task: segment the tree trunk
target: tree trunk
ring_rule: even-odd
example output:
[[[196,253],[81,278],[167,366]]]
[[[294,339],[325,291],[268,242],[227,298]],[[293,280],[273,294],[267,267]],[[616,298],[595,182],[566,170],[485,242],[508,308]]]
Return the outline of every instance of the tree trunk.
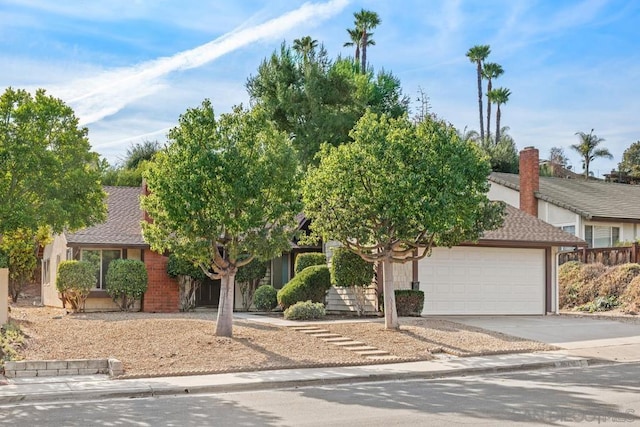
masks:
[[[355,62],[358,68],[360,67],[360,46],[358,45],[356,45],[355,56]]]
[[[483,115],[482,92],[482,68],[481,61],[477,61],[477,77],[478,95],[479,111],[480,131],[481,141],[484,141],[484,134],[485,136],[484,130]]]
[[[500,133],[501,110],[499,102],[497,105],[496,118],[496,131],[495,135],[496,139],[496,145],[499,143]]]
[[[233,314],[234,298],[235,276],[235,271],[221,277],[221,286],[218,311],[215,334],[217,336],[232,337]]]
[[[384,284],[383,292],[384,296],[384,305],[385,329],[399,329],[399,323],[397,313],[395,295],[393,272],[393,265],[390,258],[385,259],[383,264]]]
[[[362,67],[361,72],[362,74],[366,74],[366,63],[367,59],[366,54],[368,37],[366,27],[363,32],[362,41],[362,48],[361,46],[362,52],[361,51],[362,59]]]
[[[487,102],[487,124],[486,122],[487,128],[487,142],[490,142],[490,125],[491,113],[492,107],[491,109],[492,103],[491,101],[488,97]],[[490,78],[488,81],[487,91],[487,95],[491,94],[492,86],[492,82]],[[496,139],[495,143],[497,144],[498,140]]]

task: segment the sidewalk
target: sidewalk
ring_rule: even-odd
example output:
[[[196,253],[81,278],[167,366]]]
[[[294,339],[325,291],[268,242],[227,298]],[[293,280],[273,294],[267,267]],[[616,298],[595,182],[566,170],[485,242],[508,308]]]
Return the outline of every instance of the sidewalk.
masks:
[[[562,351],[461,358],[444,357],[430,361],[331,368],[290,369],[206,375],[114,380],[102,375],[70,377],[44,377],[7,379],[7,384],[0,383],[0,405],[25,403],[131,397],[146,397],[192,393],[205,393],[226,392],[345,383],[361,381],[378,381],[408,379],[425,379],[549,368],[582,367],[604,362],[599,359],[569,355]]]

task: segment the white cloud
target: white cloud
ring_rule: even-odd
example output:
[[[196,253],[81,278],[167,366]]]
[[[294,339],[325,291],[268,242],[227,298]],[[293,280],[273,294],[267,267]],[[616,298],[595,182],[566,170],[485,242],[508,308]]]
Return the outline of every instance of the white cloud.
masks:
[[[83,79],[71,82],[67,85],[51,89],[52,93],[69,103],[74,109],[82,124],[92,123],[114,114],[136,100],[157,92],[164,87],[163,78],[174,72],[196,68],[215,60],[228,53],[261,40],[279,37],[285,32],[302,25],[310,26],[337,14],[348,4],[348,0],[332,0],[326,3],[307,3],[297,9],[258,25],[230,32],[208,43],[172,56],[145,62],[135,66],[105,72],[93,78]]]

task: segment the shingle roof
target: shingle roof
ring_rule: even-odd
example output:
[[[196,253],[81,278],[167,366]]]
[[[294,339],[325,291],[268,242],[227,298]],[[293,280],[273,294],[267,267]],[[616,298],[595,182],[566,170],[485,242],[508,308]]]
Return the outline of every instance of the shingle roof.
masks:
[[[557,178],[553,177],[540,177],[539,190],[536,194],[537,198],[569,210],[589,219],[594,218],[628,220],[640,220],[640,186],[589,180]],[[490,176],[489,180],[519,191],[519,175],[493,172]]]
[[[531,215],[507,204],[505,212],[505,218],[503,226],[496,230],[486,231],[479,240],[479,243],[503,243],[508,242],[521,246],[533,245],[538,246],[586,246],[586,242],[579,238],[547,223]]]
[[[140,223],[143,218],[140,203],[141,187],[111,187],[107,186],[103,188],[107,194],[107,219],[104,223],[83,229],[73,233],[68,233],[66,237],[69,245],[132,246],[147,246],[142,237]]]

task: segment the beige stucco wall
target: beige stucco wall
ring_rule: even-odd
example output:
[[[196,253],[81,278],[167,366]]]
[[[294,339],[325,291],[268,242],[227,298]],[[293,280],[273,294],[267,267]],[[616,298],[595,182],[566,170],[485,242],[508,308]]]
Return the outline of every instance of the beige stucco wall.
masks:
[[[58,296],[55,283],[57,272],[58,263],[62,261],[66,260],[67,244],[66,239],[64,235],[55,235],[52,243],[48,245],[44,248],[42,259],[43,263],[41,294],[42,303],[47,306],[58,307],[62,307],[62,302]],[[48,280],[46,280],[45,267],[45,260],[49,260],[49,269]]]
[[[503,201],[512,206],[519,208],[519,192],[494,182],[489,182],[490,186],[489,193],[488,191],[487,196],[490,200],[499,201]]]

